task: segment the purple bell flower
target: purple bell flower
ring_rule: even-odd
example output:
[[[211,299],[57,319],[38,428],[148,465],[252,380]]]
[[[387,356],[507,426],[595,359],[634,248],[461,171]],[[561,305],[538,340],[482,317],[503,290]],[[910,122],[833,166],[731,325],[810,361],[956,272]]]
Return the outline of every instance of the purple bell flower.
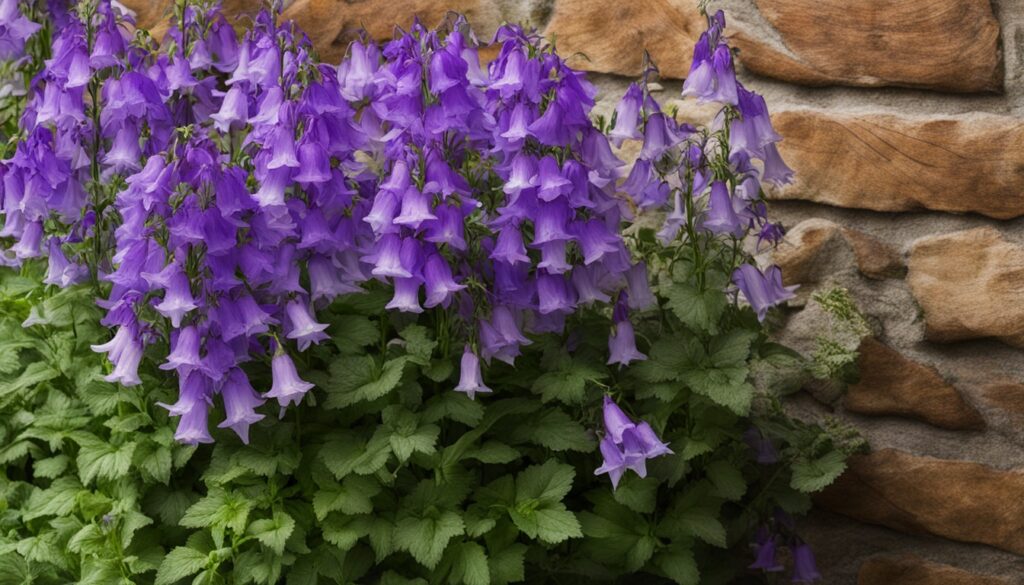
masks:
[[[307,304],[296,299],[289,302],[285,308],[290,328],[287,334],[287,338],[296,340],[299,351],[305,351],[312,344],[328,339],[328,335],[323,333],[329,325],[316,322]]]
[[[388,309],[397,310],[401,312],[416,313],[422,313],[424,309],[420,306],[419,297],[419,290],[422,282],[420,278],[416,277],[396,277],[394,280],[394,295],[392,299],[385,307]]]
[[[122,324],[112,339],[104,344],[90,346],[92,350],[99,353],[107,353],[107,357],[115,366],[112,373],[104,377],[107,382],[120,383],[125,386],[132,386],[141,384],[137,370],[143,354],[143,347],[141,341],[137,338],[135,327]]]
[[[624,140],[637,140],[643,137],[638,128],[643,98],[643,92],[638,84],[632,83],[629,87],[622,99],[617,106],[615,112],[615,125],[609,134],[610,141],[617,147],[621,147]]]
[[[606,435],[601,441],[599,446],[603,459],[602,465],[594,471],[594,475],[608,474],[613,486],[616,490],[619,483],[626,470],[626,465],[624,456],[618,445],[612,440],[611,435]]]
[[[725,104],[738,105],[738,91],[733,64],[729,48],[725,43],[717,44],[721,29],[714,25],[711,30],[703,33],[695,47],[690,71],[684,83],[682,96],[695,96],[700,103],[711,101]]]
[[[760,526],[755,534],[755,539],[752,545],[755,549],[755,561],[747,568],[752,569],[758,569],[767,572],[780,572],[785,569],[777,559],[777,553],[776,536],[765,526]]]
[[[425,307],[430,308],[440,305],[447,306],[453,294],[467,287],[456,283],[452,275],[448,262],[439,254],[435,254],[429,256],[426,261],[423,270],[425,282],[426,296]]]
[[[733,200],[730,196],[726,184],[720,180],[712,183],[707,215],[701,224],[704,229],[715,234],[727,234],[736,237],[741,237],[746,230],[735,210]]]
[[[272,359],[272,388],[264,397],[269,398],[275,398],[283,409],[292,404],[299,404],[305,395],[314,385],[303,380],[299,376],[293,361],[287,353],[279,349]]]
[[[245,444],[249,444],[249,426],[263,419],[264,415],[257,413],[254,409],[266,402],[258,396],[249,381],[244,371],[236,367],[230,371],[220,391],[225,411],[225,420],[219,424],[217,428],[231,428]]]
[[[214,120],[216,128],[222,132],[226,133],[233,129],[244,127],[248,120],[248,98],[240,85],[234,85],[226,94],[219,111],[209,117]]]
[[[793,559],[793,572],[792,581],[795,583],[812,583],[823,578],[817,568],[815,558],[810,546],[797,538],[790,548]]]
[[[154,307],[159,313],[170,320],[173,327],[178,328],[184,315],[198,307],[191,293],[189,281],[185,274],[177,269],[168,279],[164,299]]]
[[[615,489],[626,470],[632,470],[642,477],[646,477],[646,460],[673,453],[657,436],[647,422],[643,421],[636,425],[609,396],[605,396],[603,404],[603,417],[605,434],[600,444],[600,449],[604,460],[602,466],[595,470],[595,475],[608,474]]]
[[[745,264],[733,271],[732,280],[757,314],[759,321],[763,321],[767,313],[768,309],[794,297],[797,286],[783,286],[782,281],[781,269],[776,266],[769,267],[764,274],[753,265]]]
[[[200,338],[199,333],[195,326],[189,325],[177,331],[171,351],[165,362],[158,367],[163,370],[178,370],[180,376],[185,376],[191,371],[200,367],[202,363],[200,356]]]
[[[489,255],[491,259],[511,265],[518,263],[523,263],[528,264],[530,260],[526,253],[521,231],[517,225],[507,225],[498,232],[497,241],[494,248]]]
[[[743,438],[744,442],[749,446],[754,455],[755,461],[762,465],[770,465],[779,462],[779,454],[771,439],[767,437],[756,427],[752,427],[744,433]]]
[[[636,346],[634,329],[628,317],[628,293],[621,291],[613,315],[614,322],[612,332],[609,338],[609,354],[608,364],[618,364],[625,367],[634,361],[646,360],[647,356],[637,350]]]
[[[461,392],[466,393],[470,399],[475,399],[476,394],[481,393],[490,393],[493,391],[483,383],[481,372],[479,359],[467,343],[461,359],[460,380],[455,390]]]

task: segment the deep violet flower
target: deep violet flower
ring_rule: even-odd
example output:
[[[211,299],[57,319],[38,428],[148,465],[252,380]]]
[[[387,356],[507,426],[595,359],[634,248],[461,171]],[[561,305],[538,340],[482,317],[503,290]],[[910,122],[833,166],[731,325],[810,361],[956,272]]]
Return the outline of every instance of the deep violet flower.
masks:
[[[264,415],[257,413],[254,409],[263,404],[264,400],[259,398],[249,381],[245,373],[239,368],[233,368],[222,386],[220,392],[224,405],[226,419],[217,426],[221,428],[231,428],[240,438],[244,443],[248,444],[249,426],[263,419]]]
[[[288,354],[280,350],[272,359],[273,384],[271,390],[265,394],[265,398],[273,398],[277,399],[281,407],[285,408],[291,404],[298,404],[309,390],[313,388],[313,384],[306,382],[300,378],[296,370],[294,363]]]
[[[795,583],[812,583],[823,578],[817,568],[815,558],[810,546],[795,536],[794,541],[790,546],[790,550],[793,558],[793,572],[792,581]]]
[[[766,572],[779,572],[784,570],[782,564],[778,562],[777,555],[777,543],[778,537],[766,526],[761,526],[756,530],[754,541],[752,545],[755,551],[755,561],[747,568],[754,569],[759,569]]]

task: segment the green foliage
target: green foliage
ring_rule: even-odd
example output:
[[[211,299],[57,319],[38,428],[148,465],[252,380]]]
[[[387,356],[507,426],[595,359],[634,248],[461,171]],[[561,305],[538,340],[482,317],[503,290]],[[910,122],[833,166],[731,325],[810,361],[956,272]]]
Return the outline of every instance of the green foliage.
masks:
[[[577,317],[575,340],[538,335],[513,367],[494,362],[486,373],[494,394],[475,401],[453,391],[459,351],[449,348],[452,319],[391,320],[382,310],[387,297],[373,293],[340,300],[326,313],[335,337],[311,353],[303,374],[320,387],[281,421],[270,404],[245,445],[231,431],[213,430],[217,443],[192,449],[173,441],[174,422],[158,404],[174,402],[175,380],[146,359],[140,388],[120,388],[102,381],[108,366],[88,346],[110,335],[100,325],[90,289],[55,292],[30,285],[39,275],[5,275],[0,283],[0,459],[3,464],[0,573],[18,583],[260,584],[391,583],[490,585],[554,580],[571,584],[641,573],[651,582],[704,583],[748,565],[748,531],[776,509],[804,513],[811,494],[834,480],[860,442],[849,430],[831,422],[823,428],[787,418],[776,395],[807,375],[812,361],[769,342],[749,311],[702,287],[681,264],[674,275],[666,262],[659,274],[659,306],[633,319],[647,360],[624,370],[603,365],[608,322],[601,314]],[[647,478],[628,473],[614,492],[605,476],[595,477],[601,398],[609,392],[653,426],[675,453],[649,461]],[[777,445],[780,463],[757,466],[742,435],[753,423]],[[271,386],[267,364],[253,364],[249,375],[258,389]]]

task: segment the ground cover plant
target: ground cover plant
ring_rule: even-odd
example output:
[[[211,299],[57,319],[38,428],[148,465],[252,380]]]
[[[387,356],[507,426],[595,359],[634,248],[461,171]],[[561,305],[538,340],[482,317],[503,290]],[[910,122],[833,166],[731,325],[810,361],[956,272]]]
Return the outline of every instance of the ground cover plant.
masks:
[[[647,91],[654,65],[626,93],[610,121],[591,116],[596,90],[538,34],[510,23],[483,41],[455,14],[434,29],[418,24],[386,43],[354,42],[341,64],[322,63],[302,32],[267,8],[239,36],[213,2],[180,1],[161,43],[135,28],[118,5],[105,1],[28,3],[0,0],[0,45],[28,78],[27,93],[8,102],[18,120],[0,168],[3,218],[0,287],[0,583],[491,583],[608,581],[726,583],[738,578],[813,581],[820,577],[794,517],[809,510],[809,495],[831,483],[860,442],[846,428],[805,424],[786,415],[779,398],[809,380],[848,373],[821,363],[835,352],[805,358],[769,340],[770,309],[794,296],[776,267],[758,267],[750,252],[777,243],[783,230],[768,220],[761,185],[789,181],[763,99],[736,80],[722,12],[709,12],[682,94],[723,108],[706,128],[678,123]],[[640,146],[635,160],[621,160],[617,148],[632,140]],[[495,59],[481,63],[482,46],[495,46]]]

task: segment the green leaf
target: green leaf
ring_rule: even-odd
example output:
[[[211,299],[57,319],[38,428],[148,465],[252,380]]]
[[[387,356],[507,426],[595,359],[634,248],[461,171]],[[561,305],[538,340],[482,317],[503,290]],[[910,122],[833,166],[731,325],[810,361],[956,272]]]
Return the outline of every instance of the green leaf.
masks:
[[[519,451],[501,442],[492,440],[484,443],[478,447],[467,451],[465,457],[477,460],[483,463],[492,464],[505,464],[517,460],[520,456]]]
[[[75,436],[75,441],[79,444],[80,448],[77,460],[79,474],[84,484],[92,483],[95,479],[108,480],[114,480],[126,476],[131,466],[132,458],[137,442],[128,442],[117,447],[86,432]]]
[[[840,451],[832,451],[815,460],[795,462],[792,466],[792,476],[790,484],[793,488],[805,493],[812,493],[822,490],[833,482],[846,468],[845,456]]]
[[[719,518],[717,506],[695,506],[680,512],[675,518],[683,530],[709,544],[722,548],[726,548],[726,530]]]
[[[193,528],[205,528],[209,527],[228,528],[239,534],[244,532],[253,504],[252,500],[239,493],[226,491],[220,488],[215,488],[210,490],[209,494],[188,508],[179,523],[182,527]]]
[[[544,403],[556,400],[568,404],[577,404],[583,402],[585,398],[585,388],[588,381],[600,380],[606,376],[605,372],[591,367],[584,363],[573,361],[569,361],[564,364],[562,369],[547,372],[537,377],[532,386],[532,392],[540,394]]]
[[[332,364],[330,368],[331,376],[324,387],[328,394],[325,403],[326,408],[343,408],[359,402],[376,400],[386,395],[399,386],[408,357],[404,356],[387,361],[379,371],[374,357],[364,355],[343,357]]]
[[[489,560],[489,568],[492,585],[504,585],[525,581],[525,555],[528,548],[519,542],[508,546],[500,547],[496,552],[492,551]]]
[[[572,538],[582,538],[583,535],[580,524],[573,513],[567,510],[563,504],[550,504],[533,512],[536,528],[536,537],[542,541],[551,544],[557,544]]]
[[[262,519],[252,522],[249,526],[247,531],[249,535],[256,537],[258,541],[279,556],[284,552],[285,544],[295,528],[295,520],[289,515],[282,511],[276,511],[271,519]]]
[[[48,489],[33,491],[23,513],[23,519],[27,521],[46,516],[55,516],[62,517],[70,515],[75,506],[79,494],[83,491],[83,487],[75,477],[60,477],[54,481]]]
[[[743,366],[733,368],[716,368],[687,370],[683,372],[682,379],[693,391],[707,397],[716,403],[729,409],[738,415],[745,416],[749,413],[754,394],[754,387],[745,381],[747,374],[747,369]]]
[[[360,353],[361,348],[379,342],[381,333],[379,325],[365,316],[355,315],[337,315],[331,321],[331,330],[337,334],[332,335],[332,340],[342,353]]]
[[[560,502],[571,490],[576,471],[572,466],[560,463],[555,460],[550,460],[543,464],[532,466],[519,473],[516,478],[516,502],[521,503],[533,500],[540,502]]]
[[[70,458],[66,455],[60,454],[55,456],[35,461],[33,467],[35,476],[44,478],[53,479],[63,474],[70,462]]]
[[[17,379],[9,383],[5,383],[0,391],[0,395],[12,394],[58,377],[60,372],[45,362],[38,361],[29,364]]]
[[[166,556],[161,564],[156,576],[155,585],[171,585],[202,570],[207,565],[208,555],[187,547],[176,547]]]
[[[430,358],[438,342],[431,339],[429,330],[425,327],[421,325],[410,325],[403,329],[399,334],[401,338],[405,341],[405,348],[410,360],[414,363],[425,366],[430,363]]]
[[[661,552],[654,558],[654,564],[669,578],[678,585],[700,585],[700,574],[692,550],[674,547]]]
[[[172,452],[170,447],[159,444],[151,440],[143,440],[136,449],[133,459],[136,466],[155,482],[166,484],[170,481],[172,466]]]
[[[395,529],[394,538],[396,548],[409,552],[415,560],[429,569],[433,569],[438,564],[448,543],[451,539],[464,533],[464,524],[459,514],[451,511],[446,511],[433,516],[419,518],[413,517],[404,518],[398,522]]]
[[[321,459],[336,478],[341,479],[352,473],[367,475],[377,472],[386,464],[391,454],[389,433],[381,427],[368,442],[364,443],[359,439],[350,434],[343,434],[325,444],[320,452]]]
[[[713,334],[717,332],[718,324],[725,309],[728,305],[728,300],[723,290],[715,287],[709,283],[703,292],[691,284],[673,283],[666,292],[667,306],[687,327],[696,331],[708,332]]]
[[[332,512],[322,524],[323,536],[325,540],[345,551],[351,550],[357,543],[359,539],[368,535],[371,520],[369,516],[345,516]]]
[[[467,542],[460,545],[452,570],[451,577],[453,581],[460,581],[466,585],[490,585],[491,580],[487,556],[483,547],[475,542]]]
[[[340,484],[324,487],[317,491],[313,498],[313,508],[318,519],[323,520],[331,511],[340,511],[346,514],[370,514],[373,510],[372,498],[380,492],[380,485],[373,479],[368,477],[349,475]]]
[[[593,436],[580,424],[559,408],[548,408],[543,412],[532,417],[529,425],[519,425],[514,429],[511,437],[515,443],[528,441],[545,447],[554,451],[570,451],[590,452],[594,450],[596,441]]]
[[[708,477],[716,488],[715,493],[722,498],[735,501],[741,499],[746,491],[747,487],[746,483],[740,470],[728,461],[718,460],[713,462],[708,466],[707,471]]]
[[[480,423],[484,416],[484,407],[481,402],[474,401],[464,394],[456,392],[447,392],[428,400],[422,416],[424,422],[432,423],[445,418],[470,426],[475,426]]]
[[[615,501],[638,513],[648,514],[653,513],[655,506],[659,481],[653,477],[641,478],[630,475],[622,480],[617,489],[612,492]]]

